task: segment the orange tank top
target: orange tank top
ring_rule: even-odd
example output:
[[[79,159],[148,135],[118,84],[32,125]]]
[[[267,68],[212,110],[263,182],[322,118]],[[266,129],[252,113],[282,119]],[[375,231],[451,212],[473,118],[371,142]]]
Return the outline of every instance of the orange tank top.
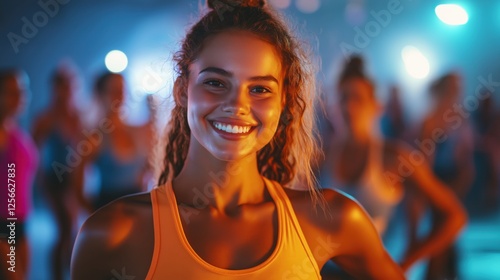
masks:
[[[249,279],[321,279],[319,269],[311,251],[308,246],[292,207],[291,203],[281,186],[277,183],[264,178],[265,184],[276,206],[278,218],[278,239],[273,252],[267,260],[251,268],[237,270],[223,269],[210,264],[203,260],[190,245],[183,230],[175,196],[170,183],[151,190],[154,227],[154,251],[152,261],[146,279],[200,279],[207,280],[236,279],[240,280]]]

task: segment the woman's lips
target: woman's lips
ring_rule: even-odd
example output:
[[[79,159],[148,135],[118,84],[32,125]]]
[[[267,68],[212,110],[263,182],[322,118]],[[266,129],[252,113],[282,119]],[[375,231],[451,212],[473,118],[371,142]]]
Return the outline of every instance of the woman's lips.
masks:
[[[221,122],[215,121],[214,120],[213,124],[217,129],[223,131],[234,134],[240,134],[249,132],[249,130],[253,127],[251,126],[239,125],[233,124],[233,125]]]
[[[243,124],[239,124],[234,122],[230,123],[222,121],[212,121],[210,122],[215,131],[224,138],[231,140],[236,140],[246,136],[250,134],[256,126],[254,126]]]

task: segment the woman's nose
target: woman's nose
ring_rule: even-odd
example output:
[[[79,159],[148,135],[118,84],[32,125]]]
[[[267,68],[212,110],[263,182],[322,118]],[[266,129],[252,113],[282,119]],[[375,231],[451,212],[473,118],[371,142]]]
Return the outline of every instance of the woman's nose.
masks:
[[[250,113],[250,97],[248,91],[241,87],[240,88],[236,88],[229,93],[222,107],[222,110],[227,113],[230,113],[234,115],[242,115]]]

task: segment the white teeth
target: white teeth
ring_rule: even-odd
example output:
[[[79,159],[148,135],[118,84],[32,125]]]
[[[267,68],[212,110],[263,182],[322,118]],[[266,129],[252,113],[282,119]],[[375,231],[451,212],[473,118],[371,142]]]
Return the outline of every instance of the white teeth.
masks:
[[[220,123],[218,122],[214,122],[214,125],[217,129],[230,133],[238,134],[243,133],[247,133],[251,128],[251,126],[240,126]]]

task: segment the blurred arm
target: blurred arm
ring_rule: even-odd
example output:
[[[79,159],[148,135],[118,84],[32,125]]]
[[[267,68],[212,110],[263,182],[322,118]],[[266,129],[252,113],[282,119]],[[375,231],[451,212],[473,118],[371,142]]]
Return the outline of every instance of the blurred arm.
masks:
[[[432,171],[426,163],[422,163],[415,167],[414,171],[405,182],[406,186],[417,188],[429,202],[432,207],[437,210],[444,221],[434,228],[426,239],[422,241],[419,245],[410,249],[402,263],[402,267],[405,271],[418,260],[434,255],[444,250],[453,243],[460,231],[465,225],[467,221],[467,214],[454,192],[435,177]],[[410,162],[412,162],[409,158],[409,154],[405,151],[401,154]]]
[[[346,198],[348,201],[345,205],[342,215],[343,217],[342,227],[343,227],[341,240],[346,240],[342,245],[342,254],[331,259],[344,269],[348,273],[358,279],[404,279],[404,275],[402,270],[393,260],[390,255],[386,252],[379,235],[374,226],[370,218],[363,208],[356,202]]]

